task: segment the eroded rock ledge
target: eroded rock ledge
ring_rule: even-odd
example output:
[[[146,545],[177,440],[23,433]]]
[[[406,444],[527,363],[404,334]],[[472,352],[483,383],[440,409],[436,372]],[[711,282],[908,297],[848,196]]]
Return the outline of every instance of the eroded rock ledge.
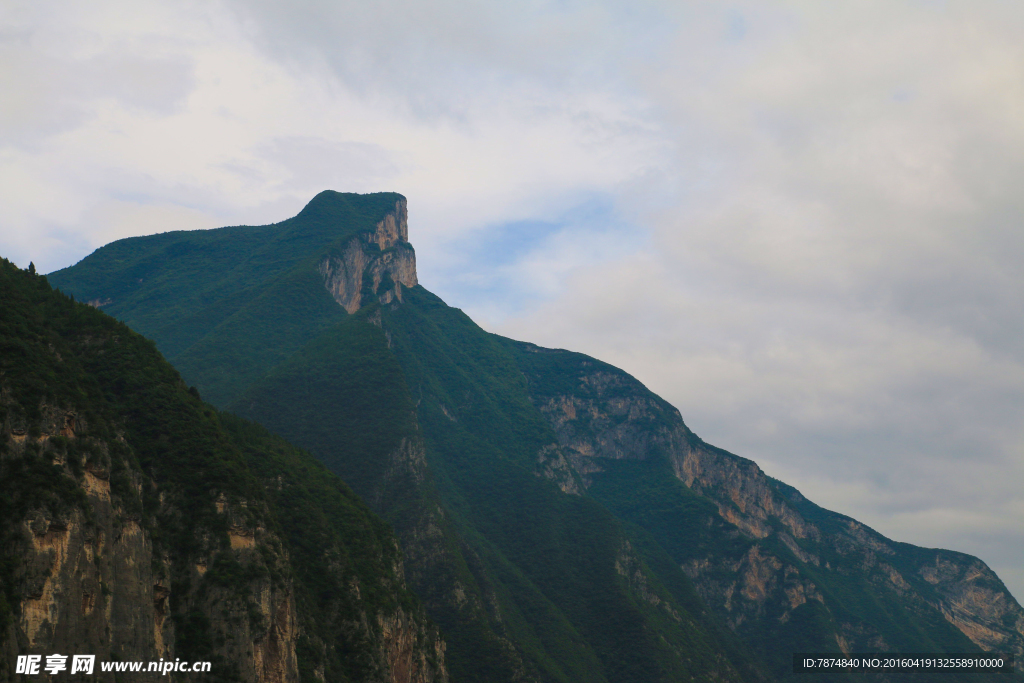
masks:
[[[404,199],[396,202],[395,209],[378,222],[374,231],[353,236],[338,252],[324,257],[318,265],[318,271],[323,278],[325,286],[335,300],[349,313],[353,313],[376,298],[383,304],[402,300],[402,289],[417,286],[415,253],[408,241],[408,224],[407,205]]]

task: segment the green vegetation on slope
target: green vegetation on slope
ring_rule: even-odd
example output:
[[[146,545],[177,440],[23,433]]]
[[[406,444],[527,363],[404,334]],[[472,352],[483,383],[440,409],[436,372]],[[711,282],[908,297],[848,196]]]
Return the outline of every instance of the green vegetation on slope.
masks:
[[[414,288],[397,307],[370,306],[328,329],[250,390],[233,408],[310,450],[385,514],[406,540],[415,537],[431,507],[444,507],[436,548],[423,550],[447,555],[447,562],[410,567],[410,575],[448,639],[448,663],[455,680],[513,680],[516,663],[503,651],[502,638],[514,643],[524,674],[552,681],[671,681],[719,671],[723,679],[738,678],[736,651],[723,650],[721,632],[707,614],[686,612],[694,605],[692,588],[685,608],[635,553],[628,536],[606,510],[588,498],[569,496],[535,473],[535,454],[555,437],[529,400],[524,379],[502,344],[422,288]],[[423,444],[430,475],[417,485],[395,479],[393,455],[404,441]],[[457,610],[436,586],[459,586],[467,606]],[[674,586],[687,584],[678,567],[666,569]],[[635,585],[638,571],[644,588]]]
[[[395,569],[402,561],[400,549],[386,523],[371,512],[343,481],[318,461],[262,427],[229,414],[221,414],[223,425],[265,487],[269,508],[284,535],[294,577],[304,635],[299,642],[299,664],[303,682],[318,680],[315,671],[321,670],[326,681],[364,681],[380,675],[378,653],[369,641],[381,638],[381,627],[374,617],[393,613],[400,608],[405,615],[425,622],[421,606]],[[436,654],[426,636],[436,636],[430,629],[420,629],[416,645],[433,660]],[[353,625],[368,618],[368,631],[353,638]],[[353,581],[358,585],[358,592],[352,590]]]
[[[220,408],[226,406],[268,371],[345,314],[322,287],[316,269],[316,259],[361,232],[371,231],[403,196],[393,193],[356,195],[325,191],[316,196],[298,215],[275,225],[175,232],[121,240],[102,247],[76,265],[48,276],[55,287],[74,294],[81,301],[93,302],[140,333],[157,341],[161,351],[203,396]]]
[[[513,680],[521,665],[507,654],[500,627],[487,615],[476,568],[479,562],[452,527],[452,521],[436,514],[440,502],[422,463],[422,439],[416,421],[416,408],[399,363],[389,348],[384,331],[371,322],[379,317],[379,306],[371,306],[331,327],[246,393],[233,407],[236,412],[260,423],[313,452],[387,518],[406,541],[406,552],[420,559],[409,563],[410,578],[445,633],[448,644],[448,664],[455,680]],[[453,602],[449,592],[456,586],[471,598]],[[417,545],[413,538],[425,539]]]
[[[400,367],[389,351],[381,328],[367,323],[367,311],[363,311],[329,328],[272,371],[266,379],[240,398],[232,407],[235,412],[250,418],[313,452],[357,491],[369,491],[384,477],[389,455],[403,439],[415,435],[415,410]]]
[[[385,310],[384,325],[393,338],[393,347],[420,402],[417,413],[425,436],[428,459],[449,507],[471,523],[476,532],[516,567],[536,593],[559,611],[572,630],[534,618],[532,625],[540,648],[534,659],[558,662],[572,681],[574,675],[565,664],[585,661],[574,639],[580,638],[600,664],[602,675],[612,681],[677,680],[718,674],[725,681],[747,668],[742,657],[730,658],[712,618],[688,610],[694,603],[680,603],[664,584],[686,585],[687,580],[675,566],[662,578],[637,553],[635,542],[607,510],[591,498],[567,495],[537,473],[537,454],[557,438],[530,400],[526,380],[499,338],[484,332],[460,311],[449,307],[421,287],[410,291],[404,305]],[[509,608],[521,608],[516,601],[527,602],[531,592],[520,589]],[[521,634],[516,641],[530,643],[529,634]]]
[[[219,412],[199,399],[148,341],[108,315],[52,290],[45,279],[0,262],[0,492],[0,640],[16,618],[24,597],[20,522],[39,510],[61,520],[77,509],[91,519],[83,482],[86,470],[108,473],[113,506],[126,519],[136,520],[154,543],[154,558],[170,557],[171,565],[155,569],[171,581],[171,615],[176,625],[176,656],[186,659],[215,659],[214,673],[228,681],[235,667],[217,659],[217,630],[200,606],[204,592],[239,589],[266,572],[273,582],[292,580],[302,635],[297,654],[303,681],[314,681],[318,669],[334,681],[361,681],[380,676],[383,666],[380,618],[400,612],[419,625],[417,646],[437,668],[433,639],[417,600],[403,582],[400,551],[390,530],[341,481],[314,458],[258,426]],[[228,518],[217,506],[233,509],[231,523],[270,530],[270,544],[259,548],[264,560],[242,565],[230,550]],[[198,560],[210,567],[195,586],[192,568]],[[24,453],[11,449],[11,435],[25,435]],[[72,436],[53,436],[71,415]]]
[[[764,600],[761,613],[739,613],[721,608],[722,618],[732,618],[735,631],[778,678],[790,677],[793,652],[835,652],[845,624],[881,636],[874,648],[895,652],[980,652],[979,648],[920,595],[937,602],[936,589],[917,572],[923,558],[937,552],[903,544],[885,560],[897,569],[915,594],[892,584],[883,566],[870,571],[871,558],[858,558],[849,547],[829,545],[824,539],[840,537],[852,520],[818,507],[781,482],[771,482],[822,535],[788,540],[802,552],[814,553],[814,562],[803,561],[783,539],[784,527],[764,538],[742,533],[720,515],[717,505],[709,498],[694,492],[676,476],[666,444],[674,426],[682,430],[688,447],[712,450],[726,461],[743,459],[705,444],[682,425],[676,410],[620,369],[580,354],[503,340],[523,371],[535,404],[563,401],[566,396],[607,405],[626,402],[635,409],[595,418],[579,409],[572,438],[598,443],[624,424],[648,439],[635,442],[633,457],[603,458],[587,492],[621,520],[637,528],[676,566],[693,566],[717,557],[725,560],[700,580],[718,586],[721,599],[742,591],[745,580],[756,585],[760,569],[752,564],[739,576],[731,566],[738,566],[751,552],[782,559],[793,586],[813,585],[822,597],[795,605],[786,594]],[[861,680],[864,676],[832,671],[825,675],[799,674],[800,680],[816,681]],[[764,587],[756,590],[783,590],[771,584],[770,572],[763,575]],[[927,675],[908,674],[899,680],[929,680]],[[981,680],[987,677],[972,673],[963,680]],[[951,673],[948,680],[961,680]]]

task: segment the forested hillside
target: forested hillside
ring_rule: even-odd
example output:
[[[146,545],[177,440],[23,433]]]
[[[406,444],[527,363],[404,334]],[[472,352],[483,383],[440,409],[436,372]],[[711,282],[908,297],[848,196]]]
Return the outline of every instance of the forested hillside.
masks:
[[[18,654],[95,654],[98,661],[210,661],[210,674],[177,674],[181,680],[250,681],[446,681],[443,644],[404,581],[401,553],[389,528],[340,480],[314,458],[257,425],[223,414],[201,400],[149,341],[106,314],[51,289],[46,279],[0,260],[0,542],[0,680],[17,680],[13,667]]]

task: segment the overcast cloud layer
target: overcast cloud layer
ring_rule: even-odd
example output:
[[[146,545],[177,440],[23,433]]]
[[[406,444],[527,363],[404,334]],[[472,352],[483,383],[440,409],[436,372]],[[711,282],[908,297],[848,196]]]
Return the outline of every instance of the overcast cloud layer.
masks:
[[[183,2],[3,3],[0,14],[0,255],[45,272],[72,264],[100,245],[128,235],[280,220],[295,214],[318,190],[397,191],[407,196],[422,282],[492,331],[591,354],[628,370],[679,408],[690,427],[709,442],[750,458],[823,506],[854,516],[896,540],[967,551],[989,562],[1019,599],[1024,597],[1024,277],[1024,4],[1005,2],[718,3],[714,2],[383,2]]]

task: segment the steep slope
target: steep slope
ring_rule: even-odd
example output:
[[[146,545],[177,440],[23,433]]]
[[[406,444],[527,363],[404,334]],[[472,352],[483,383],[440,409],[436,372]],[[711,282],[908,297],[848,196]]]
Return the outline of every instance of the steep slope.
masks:
[[[565,500],[559,490],[537,477],[519,442],[497,452],[487,444],[492,437],[463,430],[456,435],[465,445],[435,457],[434,432],[423,429],[404,366],[392,350],[380,316],[391,310],[414,310],[401,302],[418,294],[439,312],[451,310],[416,286],[414,263],[408,242],[404,201],[380,202],[378,198],[322,193],[295,220],[255,230],[262,240],[276,244],[314,214],[339,216],[338,232],[303,253],[293,264],[245,295],[259,303],[280,281],[299,282],[313,274],[320,279],[315,289],[301,294],[306,300],[332,303],[333,312],[304,323],[301,335],[287,330],[293,311],[275,321],[236,324],[243,314],[274,315],[264,306],[248,304],[210,326],[174,359],[185,375],[221,406],[228,405],[314,452],[392,523],[400,536],[412,582],[449,641],[448,661],[456,680],[670,680],[717,672],[722,680],[735,680],[752,668],[728,632],[709,616],[678,567],[672,567],[666,589],[644,566],[622,528],[605,510],[588,500]],[[182,304],[167,305],[166,290],[188,286],[178,270],[193,276],[205,270],[196,264],[182,265],[183,253],[202,261],[204,249],[234,239],[236,228],[215,236],[186,233],[129,240],[136,249],[114,244],[52,278],[67,290],[100,302],[128,320],[155,320],[161,308],[170,308],[172,321],[189,302],[202,299],[207,310],[218,310],[238,294],[225,284],[223,296],[206,280],[181,295]],[[546,556],[507,526],[499,509],[491,509],[486,528],[473,509],[462,512],[467,494],[484,503],[472,477],[452,486],[448,471],[438,469],[452,451],[491,466],[479,480],[511,497],[501,502],[506,511],[516,506],[516,491],[534,492],[533,525],[560,531],[546,541]],[[138,276],[158,284],[144,294],[116,287]],[[472,338],[496,349],[511,372],[511,359],[466,318]],[[517,401],[539,430],[551,432],[521,391]],[[245,365],[250,388],[232,402],[225,401],[241,384],[235,372]],[[275,366],[271,360],[285,355],[272,337],[306,341],[286,348],[290,356]],[[217,281],[252,282],[258,278],[239,268]],[[452,339],[438,338],[432,350],[440,358]],[[78,269],[88,265],[87,287],[78,283]],[[569,551],[585,537],[601,543]],[[174,259],[161,260],[169,242],[175,244]],[[248,255],[260,248],[246,240],[241,251]],[[600,576],[580,586],[572,576]],[[503,396],[500,377],[489,388]],[[151,274],[138,270],[138,263],[150,264]],[[598,596],[613,608],[600,610]],[[167,335],[172,348],[181,337]],[[450,377],[433,377],[440,387]]]
[[[1024,651],[1024,612],[995,574],[979,559],[951,551],[926,549],[892,541],[848,517],[819,508],[791,487],[768,477],[753,462],[705,444],[686,427],[677,411],[623,371],[584,355],[505,340],[529,382],[531,398],[555,430],[564,456],[559,477],[583,482],[584,489],[618,515],[646,529],[693,580],[702,598],[780,674],[790,665],[792,651],[895,652],[969,652],[978,650],[1014,653],[1019,659]]]
[[[312,214],[338,217],[337,236],[318,222],[302,233],[303,214],[282,224],[253,229],[238,251],[251,254],[260,239],[275,244],[285,232],[303,244],[302,256],[268,279],[239,264],[230,281],[253,283],[247,290],[202,286],[205,310],[232,309],[184,349],[178,334],[153,327],[157,345],[178,349],[175,364],[224,405],[307,448],[396,527],[411,581],[447,637],[453,680],[759,680],[765,667],[774,677],[788,678],[793,651],[1020,651],[1024,623],[1020,607],[981,560],[947,551],[930,551],[890,541],[848,518],[823,510],[762,473],[754,463],[705,444],[686,427],[677,411],[620,370],[578,354],[549,350],[491,335],[417,285],[402,201],[322,192],[308,207]],[[185,283],[176,272],[197,273],[195,262],[159,262],[163,236],[123,241],[54,276],[66,290],[115,305],[130,264],[148,263],[155,281]],[[161,307],[175,312],[198,297],[190,291],[124,299],[117,315],[140,322],[159,319]],[[317,304],[302,308],[311,318],[292,328],[294,314],[255,304],[278,290],[279,282],[292,282],[289,297]],[[239,228],[194,240],[177,232],[192,260],[203,260],[203,243],[215,244],[227,254]],[[89,278],[77,275],[87,263]]]
[[[344,318],[346,306],[358,305],[366,287],[377,291],[382,279],[415,286],[415,255],[402,233],[406,224],[405,199],[395,193],[356,196],[324,191],[293,218],[272,226],[173,232],[115,242],[100,249],[75,266],[49,275],[50,282],[125,322],[136,331],[158,341],[161,352],[205,398],[221,408],[332,323]],[[377,263],[372,272],[351,275],[369,260]],[[326,277],[334,293],[323,287]]]
[[[633,540],[608,511],[590,499],[568,496],[536,474],[533,454],[556,437],[527,399],[521,377],[500,345],[461,314],[418,287],[406,292],[403,306],[372,305],[332,329],[244,396],[234,408],[316,453],[394,521],[406,546],[412,580],[451,644],[449,661],[455,680],[503,680],[518,669],[518,677],[566,681],[674,681],[716,674],[720,680],[754,680],[758,678],[729,636],[706,611],[679,568],[663,560],[654,571]],[[432,522],[452,529],[464,562],[437,561],[446,551],[427,525],[410,524],[400,513],[412,498],[392,475],[398,458],[414,458],[423,472],[421,485],[443,510]],[[480,656],[488,630],[513,648],[492,661]]]
[[[108,316],[51,290],[45,279],[0,260],[0,592],[0,680],[13,680],[16,654],[96,654],[99,661],[201,660],[213,663],[206,680],[313,681],[319,680],[446,681],[442,644],[404,584],[401,555],[392,535],[346,486],[308,455],[255,425],[216,412],[197,397],[146,340]]]

